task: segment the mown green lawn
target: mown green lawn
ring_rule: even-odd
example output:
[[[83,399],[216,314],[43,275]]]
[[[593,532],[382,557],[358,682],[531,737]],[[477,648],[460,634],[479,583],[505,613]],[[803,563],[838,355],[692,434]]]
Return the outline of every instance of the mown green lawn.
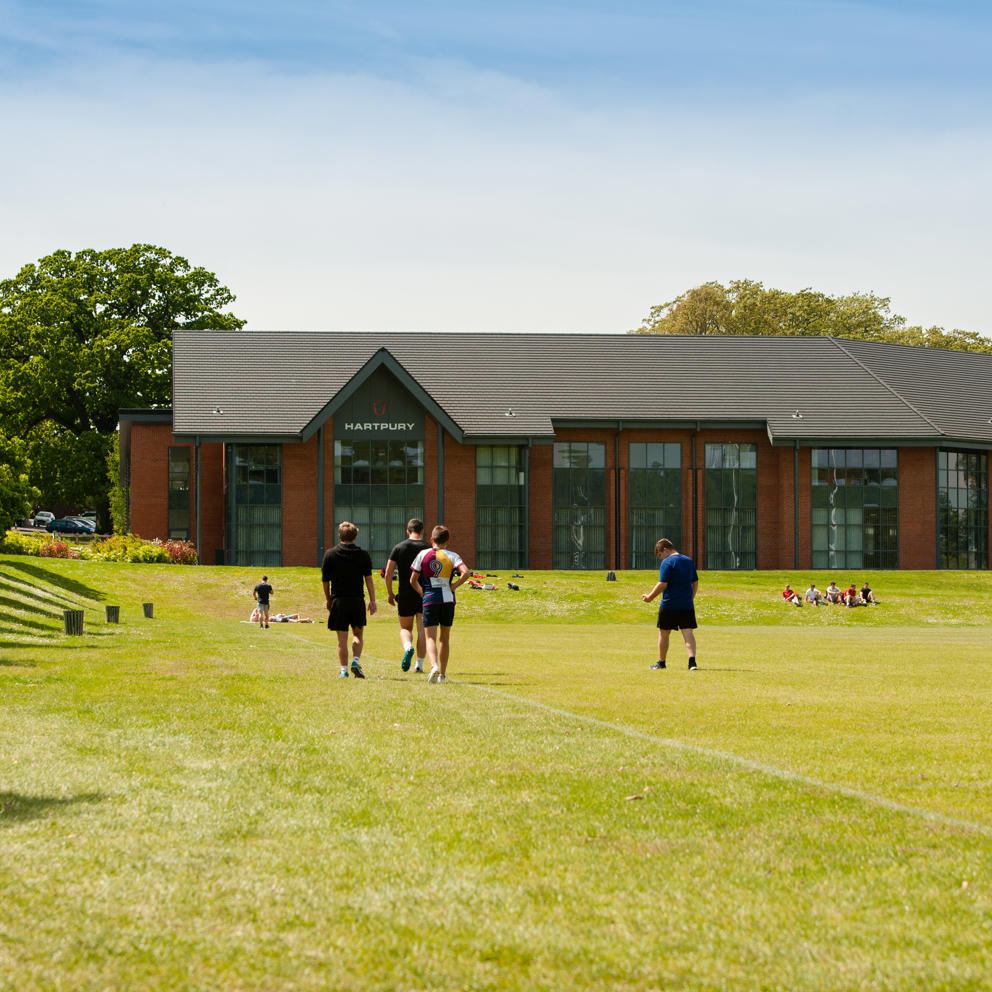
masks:
[[[686,672],[684,648],[673,642],[669,670],[655,673],[654,607],[639,602],[655,573],[575,574],[529,572],[492,592],[461,592],[447,687],[400,673],[395,617],[387,607],[367,628],[366,681],[337,681],[332,635],[319,623],[258,629],[245,623],[257,570],[71,562],[0,556],[0,885],[0,990],[548,989],[989,990],[992,978],[992,574],[880,573],[867,576],[883,603],[875,609],[789,608],[778,597],[783,580],[804,589],[810,573],[703,573],[699,603],[699,673]],[[323,617],[316,569],[275,569],[273,608]],[[63,637],[61,610],[85,608],[84,637]],[[107,603],[123,608],[120,626],[103,622]]]

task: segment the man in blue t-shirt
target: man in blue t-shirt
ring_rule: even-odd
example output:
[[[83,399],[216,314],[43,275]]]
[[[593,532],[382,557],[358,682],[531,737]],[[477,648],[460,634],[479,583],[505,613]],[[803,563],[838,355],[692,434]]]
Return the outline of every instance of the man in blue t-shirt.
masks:
[[[663,538],[656,543],[655,554],[661,561],[658,582],[650,593],[642,595],[643,602],[650,602],[660,593],[662,597],[657,623],[658,631],[658,661],[650,667],[656,670],[665,669],[671,631],[677,629],[681,632],[688,652],[688,670],[697,671],[695,637],[693,632],[697,627],[694,609],[694,597],[698,588],[698,575],[692,559],[679,553],[670,540]]]

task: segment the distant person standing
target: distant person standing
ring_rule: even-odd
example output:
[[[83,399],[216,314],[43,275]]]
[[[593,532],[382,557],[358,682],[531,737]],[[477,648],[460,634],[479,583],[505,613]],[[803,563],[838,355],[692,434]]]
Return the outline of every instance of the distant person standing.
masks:
[[[432,666],[427,681],[445,683],[450,649],[450,633],[455,611],[455,589],[469,578],[470,571],[458,554],[446,548],[451,533],[442,524],[432,530],[431,547],[418,553],[411,566],[410,584],[413,589],[423,600],[423,622],[425,627],[427,656]]]
[[[348,678],[348,631],[352,632],[352,650],[351,673],[355,678],[365,679],[360,663],[366,615],[365,588],[368,592],[368,613],[376,614],[376,602],[371,559],[368,552],[355,545],[359,530],[353,523],[345,521],[338,526],[339,544],[325,552],[322,564],[322,582],[328,613],[328,629],[337,632],[340,678]]]
[[[253,596],[257,603],[258,613],[258,620],[260,628],[269,628],[269,601],[273,591],[273,587],[268,583],[267,576],[263,575],[261,581],[254,587]]]
[[[657,595],[662,594],[657,623],[658,631],[658,661],[650,667],[656,670],[665,669],[671,631],[678,629],[682,635],[688,654],[688,670],[697,671],[695,637],[693,632],[697,627],[694,609],[694,597],[698,589],[698,575],[692,559],[678,552],[670,540],[663,538],[656,543],[655,550],[656,556],[660,559],[659,580],[650,592],[642,595],[643,602],[651,602]]]
[[[404,651],[400,668],[405,672],[409,670],[414,654],[414,641],[413,630],[416,623],[416,661],[415,672],[422,672],[426,651],[426,637],[424,629],[422,597],[411,587],[411,566],[419,553],[430,548],[430,544],[423,540],[424,522],[417,518],[411,518],[406,527],[407,538],[391,550],[384,574],[389,606],[396,605],[399,619],[401,641]],[[397,592],[394,598],[392,582],[394,573],[398,580]]]

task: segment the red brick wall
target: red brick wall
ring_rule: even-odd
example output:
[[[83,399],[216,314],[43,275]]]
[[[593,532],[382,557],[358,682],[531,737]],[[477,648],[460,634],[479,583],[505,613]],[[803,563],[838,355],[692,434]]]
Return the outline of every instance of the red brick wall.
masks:
[[[773,568],[793,568],[795,560],[795,504],[793,495],[794,453],[792,448],[771,446],[766,439],[758,441],[758,506],[757,565],[758,569]]]
[[[213,565],[217,559],[217,551],[223,549],[226,543],[225,520],[224,446],[220,443],[202,443],[201,448],[201,494],[200,560],[204,564]],[[195,539],[196,535],[195,504],[195,487],[191,536]]]
[[[606,478],[607,568],[615,564],[615,469],[619,469],[621,516],[619,542],[621,568],[630,568],[628,516],[629,446],[631,442],[679,442],[683,444],[683,551],[704,562],[703,510],[705,503],[703,478],[704,446],[706,442],[752,442],[758,445],[758,568],[793,568],[793,448],[771,446],[762,431],[715,431],[626,429],[621,435],[619,465],[614,465],[614,430],[564,429],[558,439],[601,442],[606,446]],[[935,456],[933,448],[902,448],[899,452],[899,566],[906,569],[936,568]],[[146,538],[167,538],[168,448],[174,445],[171,425],[134,422],[131,427],[131,530]],[[305,444],[283,446],[283,560],[286,565],[312,565],[317,555],[317,436]],[[445,523],[452,532],[452,546],[470,563],[475,558],[475,451],[473,445],[462,445],[444,434]],[[529,449],[529,565],[536,570],[552,568],[552,444],[537,444]],[[201,445],[201,561],[211,565],[225,542],[224,468],[223,444]],[[810,448],[799,449],[799,567],[811,567]],[[430,528],[437,522],[438,429],[428,417],[425,448],[425,520]],[[333,422],[325,427],[325,544],[330,547],[337,541],[333,494]],[[698,476],[697,543],[693,545],[691,443],[695,434]],[[196,536],[195,477],[191,497],[191,538]],[[191,465],[195,473],[195,447],[190,443]]]
[[[553,517],[552,486],[553,445],[549,444],[538,444],[529,449],[529,491],[528,495],[529,543],[529,565],[530,569],[549,570],[552,566],[552,521]]]
[[[148,424],[138,422],[131,424],[130,479],[130,531],[146,539],[166,539],[168,535],[168,449],[173,443],[172,424]],[[191,454],[191,467],[193,456],[190,444]],[[195,534],[195,529],[191,529],[191,534]],[[191,504],[191,517],[194,508]]]
[[[130,479],[130,531],[148,540],[168,538],[168,453],[170,447],[184,447],[190,451],[191,482],[190,501],[190,539],[195,541],[197,533],[196,506],[196,473],[195,444],[175,444],[171,425],[135,422],[131,424]],[[218,443],[201,444],[201,507],[200,560],[205,564],[213,564],[216,559],[216,550],[224,547],[224,478],[223,445]]]
[[[333,547],[337,542],[337,535],[334,506],[334,445],[333,418],[329,418],[324,425],[324,550]],[[317,543],[317,534],[313,533],[313,543],[315,550]],[[316,446],[312,457],[316,463],[317,453]],[[317,517],[315,508],[311,519],[316,521]],[[314,441],[319,442],[319,432]],[[316,464],[313,471],[316,479]],[[309,560],[302,564],[312,564]],[[312,527],[316,532],[316,523]]]
[[[932,569],[936,567],[936,563],[935,452],[933,448],[900,448],[898,454],[898,497],[899,501],[898,524],[899,565],[900,569]]]
[[[986,544],[986,552],[987,556],[992,556],[992,512],[987,512],[988,522],[988,532]],[[987,459],[988,469],[988,477],[986,481],[986,494],[992,494],[992,455]],[[992,560],[987,564],[992,565]],[[992,510],[992,506],[988,509]]]
[[[424,519],[428,539],[431,530],[438,520],[438,425],[433,419],[425,415],[424,479],[425,485],[425,498]]]
[[[452,436],[444,434],[444,469],[445,481],[444,504],[444,521],[436,521],[445,525],[451,533],[451,546],[465,561],[470,567],[474,567],[476,551],[475,512],[475,446],[458,444]]]
[[[811,493],[812,475],[812,448],[800,448],[798,455],[799,531],[799,566],[803,569],[810,569],[812,562],[812,497]]]
[[[282,444],[282,562],[284,566],[316,564],[317,550],[316,538],[318,463],[318,436],[314,435],[306,444]],[[325,484],[325,498],[328,489]]]

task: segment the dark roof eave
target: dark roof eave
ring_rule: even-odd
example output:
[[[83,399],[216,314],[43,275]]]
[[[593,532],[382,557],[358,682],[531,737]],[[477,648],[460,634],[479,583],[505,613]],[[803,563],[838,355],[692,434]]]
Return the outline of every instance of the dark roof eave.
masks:
[[[202,443],[259,444],[297,444],[304,443],[306,439],[297,434],[243,434],[214,432],[208,433],[192,433],[187,431],[180,433],[174,433],[174,439],[179,443],[194,443],[198,441]]]
[[[580,428],[665,429],[701,429],[765,430],[767,425],[765,420],[749,419],[737,420],[733,419],[689,418],[671,419],[618,417],[588,418],[568,418],[551,416],[551,420],[553,427]]]
[[[772,446],[787,447],[797,446],[802,447],[858,448],[873,447],[933,447],[944,446],[947,439],[942,436],[930,435],[902,436],[885,435],[867,436],[845,436],[834,434],[812,435],[774,435],[769,431],[769,439]]]
[[[118,409],[118,421],[167,423],[173,421],[173,411],[171,407],[158,409],[152,408]]]

